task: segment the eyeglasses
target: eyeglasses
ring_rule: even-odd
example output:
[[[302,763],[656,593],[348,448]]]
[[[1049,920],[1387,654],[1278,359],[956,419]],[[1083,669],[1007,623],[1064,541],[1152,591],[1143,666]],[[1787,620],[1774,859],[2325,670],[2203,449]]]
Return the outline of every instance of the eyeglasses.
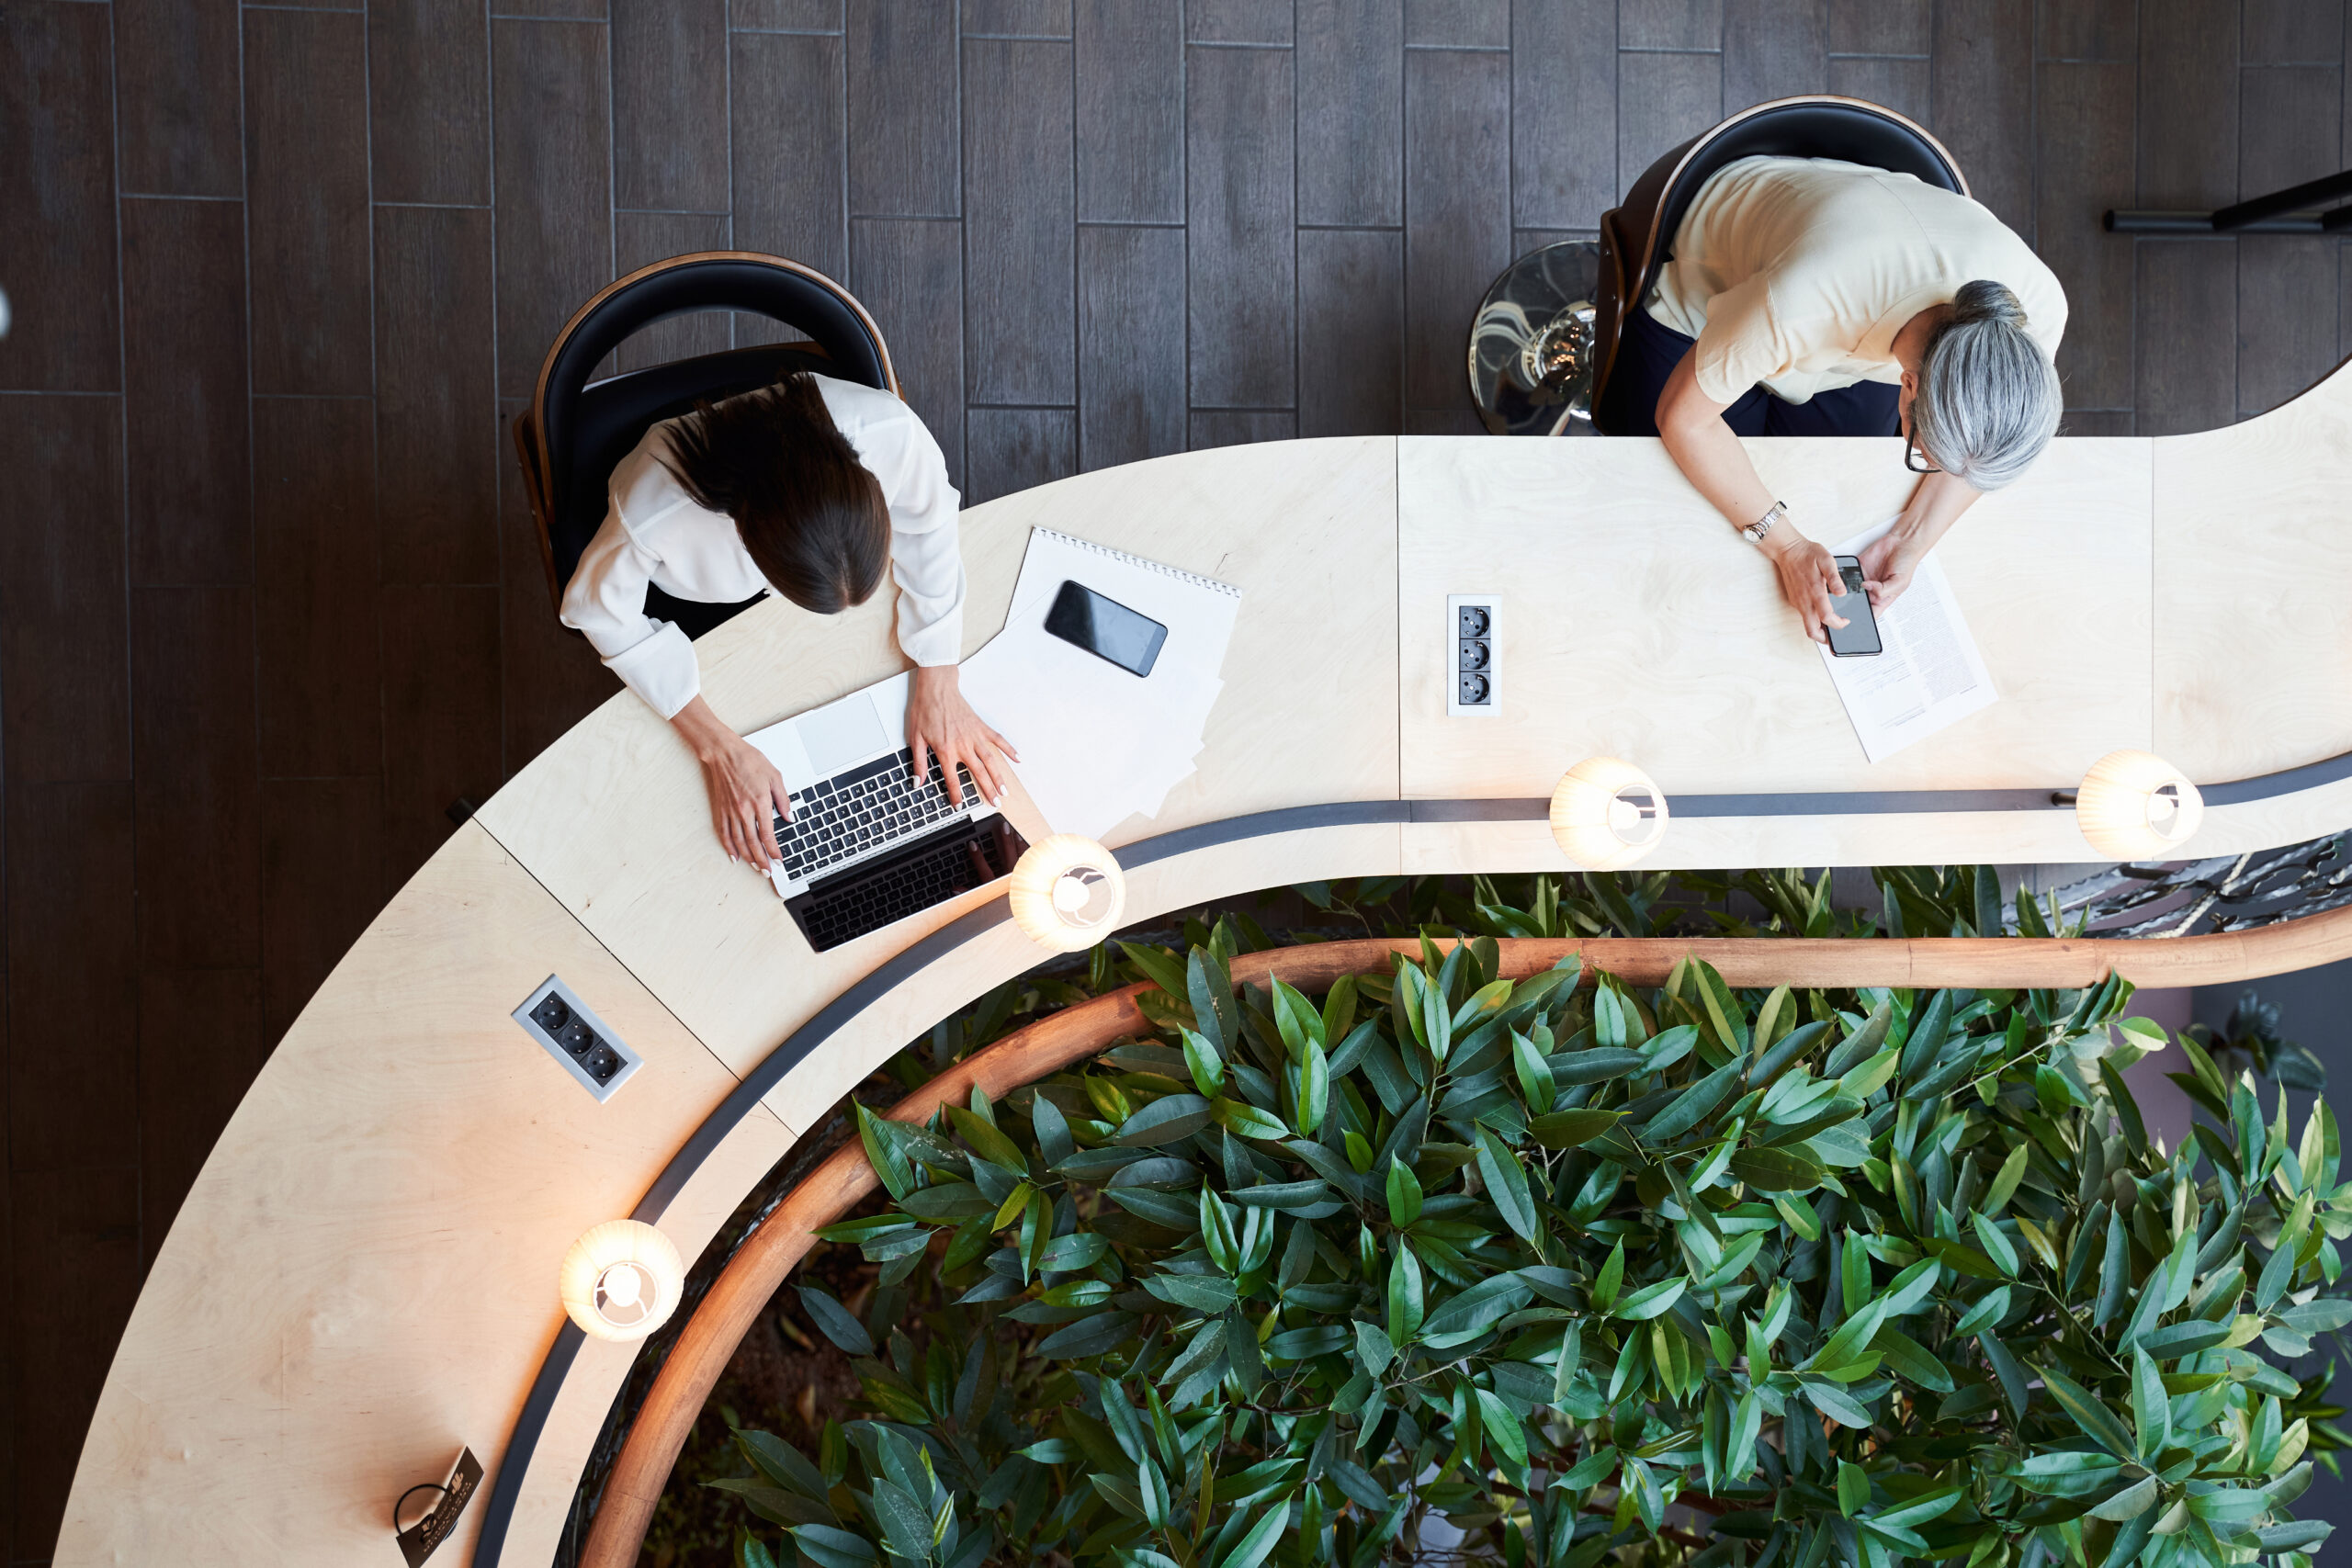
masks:
[[[1940,468],[1928,461],[1916,438],[1908,414],[1905,413],[1900,422],[1905,441],[1905,467],[1909,471],[1921,474],[1931,474],[1944,471]]]

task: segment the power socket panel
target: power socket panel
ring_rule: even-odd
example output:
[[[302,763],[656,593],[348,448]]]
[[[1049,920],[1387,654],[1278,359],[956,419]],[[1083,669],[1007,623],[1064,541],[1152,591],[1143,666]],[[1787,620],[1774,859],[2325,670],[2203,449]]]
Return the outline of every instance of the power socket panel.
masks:
[[[1453,717],[1494,717],[1499,711],[1495,660],[1498,596],[1492,593],[1463,593],[1448,595],[1447,657],[1443,667],[1449,671],[1446,714]]]
[[[641,1058],[558,976],[550,975],[511,1014],[518,1024],[600,1102],[607,1100],[641,1066]]]

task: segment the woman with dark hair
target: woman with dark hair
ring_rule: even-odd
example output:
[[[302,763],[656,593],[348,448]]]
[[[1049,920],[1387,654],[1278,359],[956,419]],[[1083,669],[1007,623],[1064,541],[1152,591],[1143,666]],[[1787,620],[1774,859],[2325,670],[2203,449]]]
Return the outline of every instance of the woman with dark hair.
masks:
[[[797,371],[777,383],[653,425],[609,481],[610,510],[565,591],[562,621],[584,633],[612,671],[678,731],[702,765],[718,837],[731,858],[763,869],[776,855],[771,814],[790,817],[790,801],[776,767],[718,718],[701,695],[694,647],[680,627],[649,617],[644,605],[650,583],[682,600],[729,604],[770,590],[820,615],[865,603],[888,568],[898,588],[897,638],[915,667],[906,719],[916,777],[937,757],[950,796],[960,804],[959,761],[990,799],[1001,798],[1011,747],[974,714],[956,688],[965,578],[956,542],[958,502],[938,446],[914,413],[891,392]]]
[[[1747,457],[1740,435],[1904,435],[1905,466],[1923,476],[1893,528],[1860,557],[1873,605],[1890,604],[1908,585],[1918,562],[1979,495],[2017,479],[2052,438],[2063,406],[2052,359],[2067,319],[2064,290],[2033,250],[1976,201],[1903,174],[1833,160],[1756,156],[1735,161],[1709,177],[1690,202],[1651,295],[1626,316],[1600,418],[1612,434],[1657,434],[1691,485],[1770,558],[1782,594],[1813,638],[1825,641],[1830,598],[1843,592],[1829,549],[1804,536]]]

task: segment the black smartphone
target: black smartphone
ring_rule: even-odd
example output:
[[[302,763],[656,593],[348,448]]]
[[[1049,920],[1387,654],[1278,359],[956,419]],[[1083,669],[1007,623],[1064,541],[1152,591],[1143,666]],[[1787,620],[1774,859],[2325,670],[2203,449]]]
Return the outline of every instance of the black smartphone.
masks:
[[[1064,581],[1045,621],[1046,630],[1140,677],[1148,677],[1168,634],[1165,626],[1130,608],[1090,590],[1073,581]]]
[[[1842,628],[1824,623],[1832,653],[1838,657],[1875,656],[1883,650],[1858,557],[1838,555],[1834,558],[1846,592],[1831,600],[1832,613],[1849,623]]]

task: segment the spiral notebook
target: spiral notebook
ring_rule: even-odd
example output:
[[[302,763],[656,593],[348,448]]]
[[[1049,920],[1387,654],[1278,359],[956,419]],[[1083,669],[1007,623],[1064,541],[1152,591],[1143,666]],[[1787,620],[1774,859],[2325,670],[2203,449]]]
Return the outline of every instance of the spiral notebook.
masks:
[[[1222,688],[1220,671],[1238,615],[1241,591],[1231,584],[1053,531],[1033,528],[1004,630],[964,664],[961,685],[977,713],[1006,737],[1023,757],[1017,771],[1032,799],[1053,830],[1102,838],[1128,818],[1156,816],[1170,789],[1193,771],[1210,712]],[[1136,676],[1044,630],[1046,614],[1065,581],[1073,581],[1167,626],[1168,635],[1148,677]]]

